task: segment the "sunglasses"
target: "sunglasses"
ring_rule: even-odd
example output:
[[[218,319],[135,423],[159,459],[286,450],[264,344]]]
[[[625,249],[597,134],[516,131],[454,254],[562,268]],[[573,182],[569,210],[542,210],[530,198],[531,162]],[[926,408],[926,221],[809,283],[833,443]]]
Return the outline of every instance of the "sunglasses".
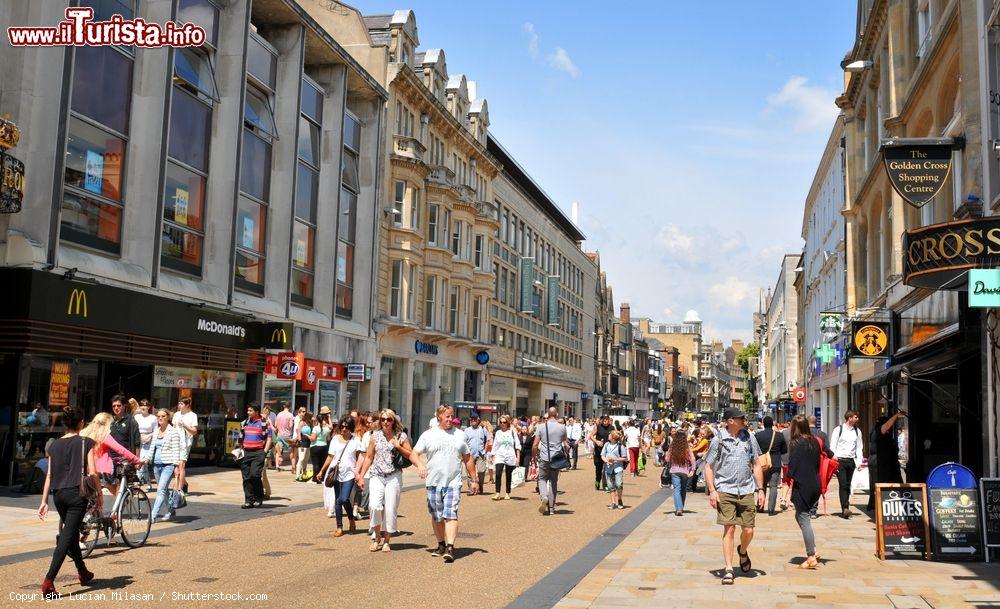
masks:
[[[390,417],[381,417],[379,420],[382,422],[394,422],[395,419]]]

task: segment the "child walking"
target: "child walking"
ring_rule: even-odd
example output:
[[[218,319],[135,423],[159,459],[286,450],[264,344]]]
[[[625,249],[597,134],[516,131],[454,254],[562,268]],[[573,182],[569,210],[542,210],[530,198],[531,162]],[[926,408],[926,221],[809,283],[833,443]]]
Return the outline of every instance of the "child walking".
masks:
[[[628,451],[621,442],[622,438],[622,433],[616,430],[611,432],[608,440],[602,449],[601,456],[604,463],[604,474],[606,485],[610,491],[612,500],[607,509],[624,509],[622,497],[625,464],[630,460]]]

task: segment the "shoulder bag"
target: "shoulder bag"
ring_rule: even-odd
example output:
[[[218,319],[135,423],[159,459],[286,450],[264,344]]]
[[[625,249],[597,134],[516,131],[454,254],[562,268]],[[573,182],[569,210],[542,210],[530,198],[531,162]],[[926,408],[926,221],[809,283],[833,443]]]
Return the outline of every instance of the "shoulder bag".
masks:
[[[549,435],[547,427],[548,422],[547,419],[545,424],[546,442],[546,451],[548,457],[549,469],[561,470],[566,469],[571,465],[564,451],[560,449],[554,453],[551,452],[549,440]]]
[[[336,470],[332,467],[328,469],[324,482],[324,486],[328,488],[333,488],[338,477],[340,462],[346,451],[351,441],[352,440],[348,440],[341,452],[336,462]]]
[[[392,464],[395,470],[401,470],[411,466],[412,464],[408,458],[403,455],[400,451],[393,447],[391,450],[391,458]],[[405,440],[405,434],[400,434],[399,439],[400,443]],[[383,431],[383,438],[385,435]],[[387,442],[388,438],[386,438]]]
[[[87,465],[86,450],[86,438],[80,436],[76,436],[80,438],[81,448],[81,480],[79,490],[81,497],[88,501],[96,501],[101,491],[100,486],[98,481],[88,475],[86,469]]]
[[[760,455],[759,460],[762,471],[766,473],[771,469],[773,465],[770,452],[773,447],[778,432],[772,428],[772,436],[767,450]]]

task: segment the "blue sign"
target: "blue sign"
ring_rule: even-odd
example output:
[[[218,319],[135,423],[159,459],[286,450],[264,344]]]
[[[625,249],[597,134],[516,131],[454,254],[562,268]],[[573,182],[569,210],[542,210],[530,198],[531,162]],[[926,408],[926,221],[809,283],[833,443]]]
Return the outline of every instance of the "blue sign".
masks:
[[[952,462],[948,462],[938,466],[931,471],[928,476],[926,482],[928,489],[935,488],[955,488],[974,489],[978,488],[977,479],[970,469],[960,464]]]
[[[820,429],[822,420],[821,417],[822,410],[821,407],[814,407],[813,410],[816,421],[815,426],[816,429]]]
[[[438,355],[438,349],[437,345],[432,344],[417,340],[415,343],[415,350],[418,355],[424,353],[432,355]]]
[[[489,353],[486,351],[481,351],[476,354],[475,358],[477,362],[481,365],[486,365],[490,360]]]

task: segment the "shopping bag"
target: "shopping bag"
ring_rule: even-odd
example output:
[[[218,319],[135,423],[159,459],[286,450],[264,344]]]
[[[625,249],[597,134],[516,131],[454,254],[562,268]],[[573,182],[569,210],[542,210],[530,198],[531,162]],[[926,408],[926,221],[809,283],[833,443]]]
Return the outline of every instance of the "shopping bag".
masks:
[[[646,461],[645,455],[640,451],[638,461],[638,471],[642,473],[645,469]]]

